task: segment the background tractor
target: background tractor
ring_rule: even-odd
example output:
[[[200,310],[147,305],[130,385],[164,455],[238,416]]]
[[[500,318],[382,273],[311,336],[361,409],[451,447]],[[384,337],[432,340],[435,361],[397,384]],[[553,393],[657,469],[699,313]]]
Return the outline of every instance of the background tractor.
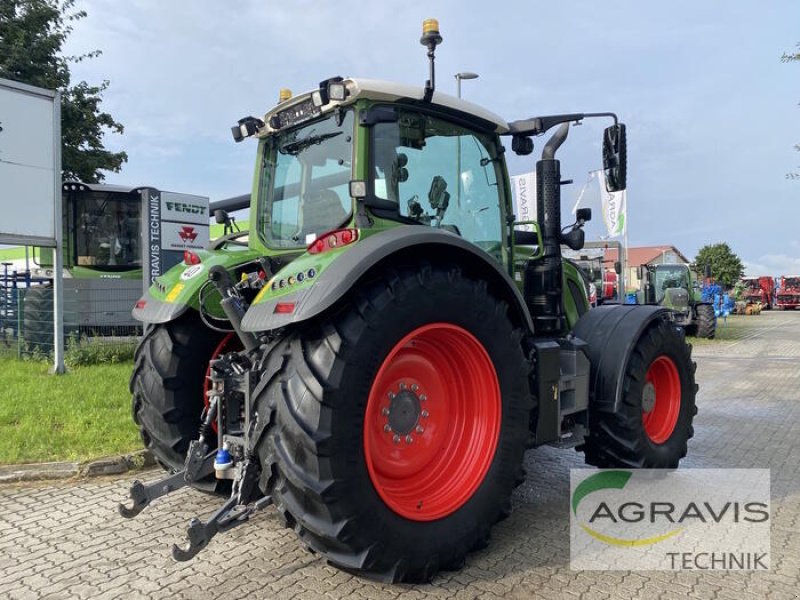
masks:
[[[673,311],[675,322],[686,330],[688,334],[703,338],[714,338],[716,331],[716,315],[712,302],[704,300],[701,286],[695,273],[686,264],[658,264],[640,266],[639,278],[642,282],[637,301],[641,304],[645,304],[662,306]]]
[[[116,185],[63,182],[62,187],[64,246],[64,325],[66,332],[84,335],[131,335],[141,331],[141,323],[131,315],[130,308],[137,300],[152,278],[182,260],[184,248],[204,248],[208,242],[208,198],[156,190],[151,187],[131,187]],[[26,291],[21,305],[23,327],[22,334],[28,349],[50,354],[53,349],[53,250],[48,248],[33,249],[34,267],[25,281],[32,284]]]
[[[510,514],[512,489],[523,481],[524,449],[545,444],[582,449],[588,463],[602,467],[675,468],[686,453],[696,409],[694,367],[684,336],[667,309],[656,306],[606,306],[590,310],[582,277],[561,255],[561,244],[580,250],[590,210],[578,210],[576,222],[562,230],[558,150],[567,138],[571,124],[595,117],[612,121],[603,134],[603,163],[611,190],[626,188],[626,129],[612,113],[550,115],[509,122],[480,107],[435,91],[434,51],[442,39],[435,20],[424,24],[422,42],[429,52],[429,79],[423,88],[371,80],[331,77],[309,92],[283,101],[261,118],[245,117],[233,129],[234,139],[254,138],[258,143],[248,243],[235,236],[214,251],[188,252],[184,263],[159,278],[135,306],[134,316],[148,325],[131,381],[134,415],[146,444],[172,472],[149,484],[134,482],[122,516],[134,517],[158,497],[186,485],[231,489],[228,499],[209,519],[191,521],[186,544],[172,547],[176,560],[192,559],[217,534],[244,523],[253,512],[272,504],[305,545],[340,568],[386,581],[428,581],[440,570],[460,569],[468,552],[486,545],[492,525]],[[537,161],[537,223],[516,221],[504,153],[505,143],[521,157],[533,153],[533,138],[554,130]],[[457,183],[472,174],[470,189]]]

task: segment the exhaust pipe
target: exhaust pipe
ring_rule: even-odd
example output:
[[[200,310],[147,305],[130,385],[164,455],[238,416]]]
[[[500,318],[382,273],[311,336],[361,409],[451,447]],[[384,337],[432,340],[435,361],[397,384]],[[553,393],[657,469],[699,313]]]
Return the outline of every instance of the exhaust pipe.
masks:
[[[558,335],[563,329],[563,316],[561,310],[563,266],[560,246],[561,234],[561,205],[560,190],[561,186],[560,161],[555,158],[556,152],[566,139],[569,131],[569,123],[563,123],[547,143],[536,166],[537,184],[537,219],[542,229],[543,249],[543,259],[536,261],[530,261],[526,267],[525,288],[524,293],[533,319],[535,331],[539,334],[548,335]]]

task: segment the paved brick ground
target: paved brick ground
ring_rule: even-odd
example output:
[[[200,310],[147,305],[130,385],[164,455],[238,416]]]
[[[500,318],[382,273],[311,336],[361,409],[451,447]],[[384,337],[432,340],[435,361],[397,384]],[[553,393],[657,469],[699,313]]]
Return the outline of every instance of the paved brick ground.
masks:
[[[773,524],[772,533],[772,569],[770,573],[702,572],[573,572],[569,570],[568,497],[569,468],[582,466],[581,454],[547,448],[530,451],[526,457],[528,480],[516,491],[514,515],[495,528],[490,547],[469,557],[465,570],[441,575],[429,586],[384,586],[343,574],[301,548],[293,533],[280,527],[275,515],[267,510],[250,524],[216,539],[192,563],[174,563],[169,555],[169,544],[182,538],[184,526],[192,516],[210,513],[216,505],[214,499],[188,489],[172,495],[130,522],[117,516],[115,504],[124,498],[130,477],[103,481],[0,488],[0,596],[10,598],[339,598],[504,598],[590,599],[613,598],[680,599],[795,599],[800,597],[800,435],[800,313],[765,313],[752,319],[752,334],[748,340],[697,346],[700,412],[688,459],[683,464],[688,467],[768,467],[772,469]]]

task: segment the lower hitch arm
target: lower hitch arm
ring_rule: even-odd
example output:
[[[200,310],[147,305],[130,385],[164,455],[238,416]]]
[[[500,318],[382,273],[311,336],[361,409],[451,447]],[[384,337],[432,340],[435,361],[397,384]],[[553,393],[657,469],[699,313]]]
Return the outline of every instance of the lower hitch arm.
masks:
[[[225,532],[248,521],[252,514],[272,504],[271,496],[264,496],[252,501],[253,497],[257,494],[257,489],[254,485],[258,478],[258,461],[246,460],[242,466],[233,488],[231,496],[208,520],[204,522],[196,518],[192,519],[187,530],[188,543],[182,547],[176,544],[172,545],[172,553],[174,560],[183,562],[190,560],[199,552],[206,547],[212,538],[218,533]]]
[[[132,484],[130,490],[130,496],[133,502],[130,508],[123,503],[118,504],[119,513],[126,518],[133,518],[139,514],[154,500],[201,479],[214,472],[214,461],[217,451],[208,452],[208,446],[201,440],[194,440],[190,444],[184,469],[146,485],[136,479]]]

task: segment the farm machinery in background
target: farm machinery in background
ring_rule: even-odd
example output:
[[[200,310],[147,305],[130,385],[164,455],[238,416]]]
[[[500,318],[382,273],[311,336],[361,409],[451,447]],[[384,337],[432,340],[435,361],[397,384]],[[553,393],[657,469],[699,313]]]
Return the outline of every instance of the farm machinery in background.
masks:
[[[492,526],[510,513],[512,490],[524,481],[523,456],[526,448],[547,444],[583,450],[587,463],[606,468],[676,468],[686,453],[696,409],[695,367],[684,334],[664,307],[608,305],[590,310],[583,276],[561,253],[562,244],[579,252],[591,210],[577,209],[575,222],[561,228],[561,163],[556,157],[573,124],[597,117],[612,122],[602,133],[602,158],[609,192],[626,189],[626,128],[612,112],[539,116],[510,122],[483,108],[435,90],[434,53],[442,39],[436,20],[427,20],[420,41],[427,49],[430,73],[424,87],[332,76],[310,91],[281,101],[261,118],[244,116],[233,129],[234,139],[257,141],[249,236],[222,241],[214,250],[185,252],[184,262],[159,277],[134,307],[134,316],[148,326],[137,351],[131,382],[133,416],[145,443],[169,473],[151,483],[134,482],[119,513],[131,519],[163,495],[188,485],[229,494],[211,517],[190,521],[185,544],[171,548],[175,560],[189,560],[210,544],[214,536],[246,523],[252,514],[271,505],[306,546],[340,569],[389,582],[429,581],[441,570],[461,569],[469,552],[486,546]],[[531,156],[535,138],[549,133],[537,162],[537,221],[519,220],[514,215],[505,155]]]
[[[66,332],[84,335],[128,335],[141,331],[141,324],[130,315],[130,308],[158,275],[182,260],[184,250],[205,248],[209,240],[208,198],[162,191],[149,187],[132,187],[74,182],[63,182],[62,187],[64,246],[64,326]],[[18,319],[22,324],[20,334],[28,350],[50,353],[53,348],[53,250],[48,248],[33,248],[34,268],[22,278],[18,272],[12,276],[29,286],[18,306]]]
[[[607,303],[619,303],[624,293],[623,267],[620,261],[616,261],[611,269],[605,258],[605,251],[610,247],[616,248],[618,257],[622,255],[620,242],[586,242],[583,249],[576,251],[566,248],[562,249],[563,256],[573,262],[580,270],[595,292],[595,300],[592,304],[597,306]]]
[[[637,295],[637,303],[662,306],[673,311],[676,323],[685,329],[688,335],[711,339],[715,336],[718,315],[714,305],[714,296],[722,294],[707,286],[702,286],[695,272],[687,264],[648,264],[639,267],[639,278],[641,282],[641,288]]]
[[[758,314],[763,310],[769,310],[776,306],[776,292],[774,279],[770,276],[761,276],[757,277],[745,277],[740,280],[743,287],[741,294],[740,299],[736,301],[736,307],[735,312],[738,314],[751,315]]]
[[[775,306],[781,310],[794,309],[800,307],[800,277],[796,276],[781,276],[780,283],[777,292]]]

